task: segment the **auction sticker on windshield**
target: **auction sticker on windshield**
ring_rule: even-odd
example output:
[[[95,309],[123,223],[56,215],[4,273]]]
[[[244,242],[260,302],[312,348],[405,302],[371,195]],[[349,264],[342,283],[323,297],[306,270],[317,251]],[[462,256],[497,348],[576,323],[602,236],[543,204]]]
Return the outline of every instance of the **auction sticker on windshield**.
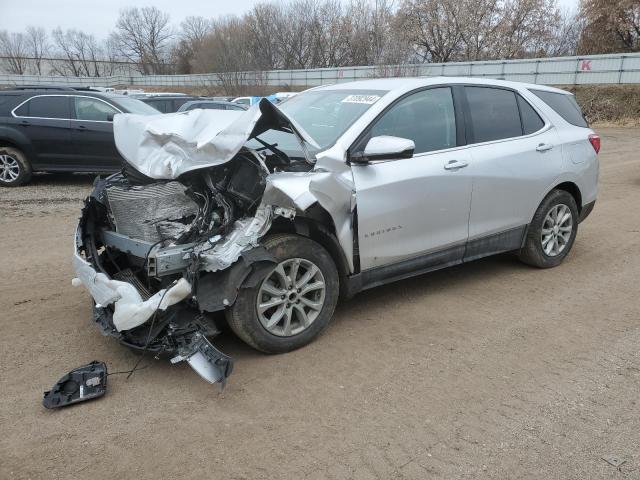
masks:
[[[360,95],[354,94],[356,95],[350,95],[344,98],[341,102],[344,103],[373,104],[381,97],[377,95]]]

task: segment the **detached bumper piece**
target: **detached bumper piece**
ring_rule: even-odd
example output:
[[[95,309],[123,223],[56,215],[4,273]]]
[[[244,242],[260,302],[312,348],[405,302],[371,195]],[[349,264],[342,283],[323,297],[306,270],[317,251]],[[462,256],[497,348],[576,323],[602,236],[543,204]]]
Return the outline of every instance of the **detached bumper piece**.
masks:
[[[51,390],[44,393],[43,404],[44,407],[50,409],[58,408],[77,403],[101,397],[105,394],[107,385],[107,365],[103,362],[94,361],[86,365],[75,369],[64,376],[55,384]]]
[[[233,369],[233,359],[218,350],[209,342],[205,336],[200,333],[196,333],[191,336],[179,339],[180,343],[177,356],[171,359],[171,363],[175,364],[181,361],[185,361],[206,381],[212,384],[216,383],[220,383],[223,389],[227,380]]]

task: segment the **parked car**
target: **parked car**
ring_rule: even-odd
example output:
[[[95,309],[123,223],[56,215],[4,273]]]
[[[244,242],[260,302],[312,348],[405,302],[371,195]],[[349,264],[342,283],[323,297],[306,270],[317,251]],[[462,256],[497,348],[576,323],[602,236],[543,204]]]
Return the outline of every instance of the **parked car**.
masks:
[[[147,178],[144,183],[121,173],[96,183],[77,230],[74,263],[78,280],[93,294],[94,318],[101,330],[131,347],[156,352],[174,352],[174,361],[185,360],[209,382],[223,382],[231,371],[232,360],[207,341],[219,331],[210,313],[224,311],[230,328],[249,345],[265,353],[283,353],[308,344],[328,326],[339,297],[348,298],[361,290],[503,252],[515,252],[524,263],[541,268],[556,267],[567,257],[575,241],[579,225],[591,212],[597,198],[600,139],[588,126],[572,94],[555,88],[495,80],[435,77],[367,80],[321,87],[303,92],[277,107],[266,100],[246,112],[201,111],[198,116],[175,116],[170,123],[157,117],[116,116],[115,139],[129,165]]]
[[[66,87],[22,86],[0,91],[0,186],[19,186],[28,182],[33,172],[114,172],[122,166],[122,159],[115,147],[112,123],[114,115],[121,113],[134,113],[144,115],[159,114],[156,110],[135,99],[125,96],[85,89],[75,89]]]
[[[194,100],[185,103],[178,109],[178,113],[179,112],[187,111],[195,109],[203,109],[226,110],[231,110],[242,111],[247,110],[248,107],[246,105],[230,102],[224,101],[202,100]]]
[[[151,106],[162,113],[170,113],[177,112],[182,105],[188,102],[202,99],[202,97],[186,95],[174,95],[159,94],[155,95],[147,95],[139,97],[141,101]]]
[[[233,103],[236,103],[244,105],[248,107],[258,102],[261,97],[243,96],[245,97],[237,97],[232,100]]]

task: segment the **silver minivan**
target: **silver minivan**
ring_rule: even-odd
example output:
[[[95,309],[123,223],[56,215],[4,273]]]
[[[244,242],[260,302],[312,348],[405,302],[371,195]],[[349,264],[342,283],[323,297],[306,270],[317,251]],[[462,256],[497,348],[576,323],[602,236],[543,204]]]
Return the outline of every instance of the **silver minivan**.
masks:
[[[76,235],[74,262],[78,284],[84,284],[94,297],[94,319],[101,330],[133,348],[175,354],[174,361],[186,360],[209,382],[225,381],[233,362],[207,341],[219,332],[220,311],[235,333],[251,346],[268,353],[284,352],[306,345],[328,325],[339,299],[389,282],[503,252],[514,252],[527,264],[542,268],[558,266],[570,252],[580,224],[592,211],[597,197],[600,139],[588,126],[572,94],[546,86],[493,80],[436,77],[378,79],[318,87],[291,98],[278,107],[264,100],[244,112],[201,110],[156,117],[117,115],[113,121],[117,148],[127,163],[123,173],[98,180],[85,206]]]

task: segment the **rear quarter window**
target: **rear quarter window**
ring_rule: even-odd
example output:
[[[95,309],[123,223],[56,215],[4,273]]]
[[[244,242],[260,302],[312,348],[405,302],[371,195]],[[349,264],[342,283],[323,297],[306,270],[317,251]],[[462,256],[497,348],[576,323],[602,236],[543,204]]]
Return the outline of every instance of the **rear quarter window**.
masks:
[[[0,122],[4,122],[3,121],[2,117],[10,116],[10,112],[23,100],[23,96],[14,94],[2,94],[0,97]]]
[[[38,96],[32,98],[15,110],[15,114],[19,116],[41,118],[64,119],[70,119],[70,114],[69,101],[67,96],[46,95]]]
[[[544,127],[544,122],[530,104],[519,95],[517,97],[520,110],[520,114],[522,122],[523,132],[525,136],[536,132]]]
[[[550,107],[567,122],[573,125],[581,127],[589,127],[573,95],[560,93],[550,92],[538,90],[529,90]]]

